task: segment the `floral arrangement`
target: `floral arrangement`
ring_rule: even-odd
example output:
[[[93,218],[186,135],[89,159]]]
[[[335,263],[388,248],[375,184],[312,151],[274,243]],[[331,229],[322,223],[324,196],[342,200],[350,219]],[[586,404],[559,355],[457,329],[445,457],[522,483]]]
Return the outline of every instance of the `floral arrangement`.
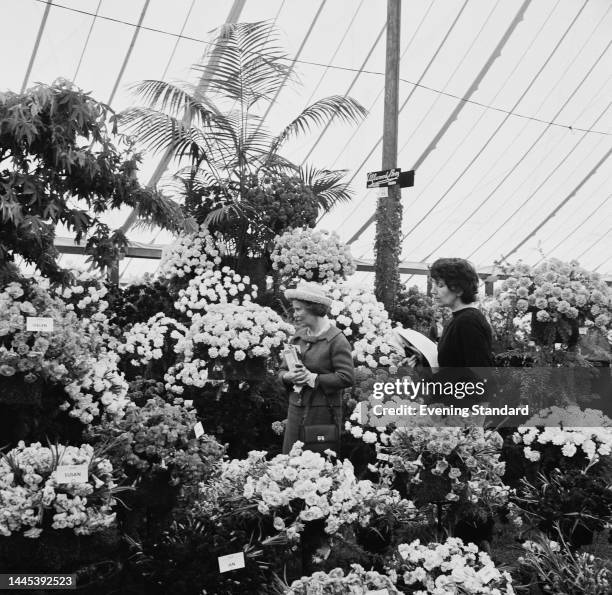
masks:
[[[97,532],[113,524],[115,520],[113,493],[116,487],[113,477],[113,467],[108,460],[97,457],[92,446],[85,444],[79,447],[69,446],[42,447],[39,442],[27,446],[22,441],[16,447],[0,458],[0,535],[9,536],[22,531],[25,537],[38,538],[44,529],[72,529],[76,535],[85,535]],[[59,483],[58,478],[58,466],[88,464],[88,480],[84,483]]]
[[[189,279],[217,266],[221,263],[221,256],[216,239],[203,224],[196,233],[179,236],[178,241],[163,253],[161,262],[157,272],[159,279],[175,282],[185,279]]]
[[[322,283],[342,281],[355,272],[356,268],[348,245],[341,242],[336,232],[298,228],[289,230],[276,238],[271,256],[272,268],[278,272],[280,278],[284,284],[301,279]]]
[[[399,494],[385,485],[377,485],[368,480],[356,480],[352,464],[348,460],[332,462],[318,453],[302,449],[303,444],[297,441],[288,455],[278,455],[269,461],[265,460],[265,451],[251,451],[246,460],[233,460],[225,463],[219,484],[225,485],[224,494],[229,495],[239,493],[243,499],[261,515],[273,518],[274,529],[291,540],[298,540],[306,522],[324,520],[326,534],[334,534],[343,526],[357,524],[366,527],[376,515],[383,516],[391,511],[398,515],[409,517],[414,514],[414,504],[401,499]],[[205,497],[209,502],[211,513],[224,505],[219,504],[218,487],[215,487],[216,498]]]
[[[508,276],[495,292],[496,303],[494,309],[511,318],[531,313],[534,337],[539,343],[550,344],[561,338],[566,344],[572,337],[574,327],[581,326],[594,327],[606,334],[610,324],[612,309],[612,298],[609,288],[597,273],[591,273],[580,267],[576,261],[565,263],[556,259],[550,259],[533,268],[521,262],[515,265],[503,267],[503,272]],[[552,323],[549,327],[535,327],[537,323]]]
[[[184,339],[177,343],[176,349],[184,358],[182,365],[169,371],[165,378],[170,389],[174,391],[177,377],[173,372],[178,369],[183,371],[181,375],[183,383],[188,384],[188,378],[203,378],[203,371],[211,372],[214,368],[230,364],[234,366],[238,363],[264,359],[278,353],[281,347],[294,333],[294,327],[286,322],[273,310],[247,301],[244,305],[220,304],[211,305],[203,315],[193,315],[192,324]]]
[[[106,320],[105,313],[109,307],[109,302],[105,299],[108,294],[108,290],[104,284],[99,274],[92,272],[76,269],[70,271],[74,278],[73,282],[65,287],[57,286],[50,292],[54,295],[61,298],[66,305],[66,309],[70,311],[75,311],[81,318],[90,318],[94,320]],[[44,280],[40,279],[36,281],[40,284]]]
[[[226,266],[219,270],[208,269],[191,280],[187,288],[179,290],[178,299],[175,303],[175,308],[189,317],[193,317],[193,311],[205,310],[211,304],[224,303],[241,304],[257,298],[257,285],[249,285],[250,281],[248,276],[242,277]]]
[[[74,312],[68,312],[60,299],[51,297],[48,292],[36,282],[10,282],[0,293],[0,377],[11,377],[17,374],[23,375],[25,383],[32,383],[39,379],[48,381],[62,383],[79,375],[85,370],[81,362],[84,354],[89,353],[92,337],[82,331],[82,325]],[[54,332],[28,331],[26,325],[26,317],[38,317],[53,318]]]
[[[179,487],[183,493],[197,486],[197,482],[204,481],[223,457],[224,449],[215,439],[207,435],[196,438],[193,429],[198,420],[194,409],[186,407],[180,398],[175,404],[167,403],[160,396],[148,400],[143,406],[129,408],[122,420],[106,420],[91,429],[90,438],[95,442],[112,444],[108,451],[108,455],[116,469],[122,469],[125,476],[131,480],[145,476],[151,473],[168,472],[170,484]]]
[[[559,542],[541,536],[536,539],[523,542],[524,554],[518,558],[521,573],[525,578],[524,582],[537,582],[546,593],[566,593],[574,595],[588,594],[593,595],[607,595],[612,589],[612,572],[607,561],[586,552],[580,553],[571,551],[563,540]]]
[[[123,341],[117,345],[117,350],[120,355],[130,357],[129,362],[132,366],[139,367],[147,366],[151,362],[174,354],[174,348],[177,342],[184,337],[188,330],[185,326],[173,318],[166,316],[162,311],[151,317],[147,322],[134,324],[131,328],[123,333]]]
[[[389,577],[373,570],[367,571],[358,564],[351,564],[351,570],[347,574],[340,568],[336,568],[327,573],[320,571],[295,581],[284,591],[285,595],[310,595],[314,593],[322,595],[348,595],[365,594],[376,591],[390,595],[401,595]]]
[[[65,401],[61,407],[64,410],[68,410],[70,416],[77,418],[84,424],[89,424],[97,417],[103,414],[117,419],[123,416],[130,401],[127,395],[129,386],[124,376],[118,370],[119,355],[109,352],[104,352],[95,357],[90,357],[84,362],[87,370],[84,376],[72,382],[65,387],[69,400]]]
[[[572,458],[577,454],[585,459],[588,464],[594,464],[603,456],[609,456],[612,452],[612,421],[599,411],[591,409],[582,410],[576,406],[561,408],[555,406],[542,411],[531,418],[513,434],[514,443],[522,445],[525,458],[530,461],[539,461],[545,448],[555,447],[563,457]]]
[[[506,504],[510,490],[502,480],[505,470],[505,463],[500,460],[503,440],[498,432],[471,425],[464,427],[436,425],[433,420],[419,418],[413,426],[396,428],[388,439],[389,447],[379,449],[388,453],[388,461],[395,471],[404,474],[410,487],[409,491],[414,494],[415,502],[429,502],[436,501],[459,502],[483,506],[490,511]]]
[[[443,543],[431,543],[424,545],[418,539],[408,544],[400,544],[385,568],[392,578],[397,576],[397,584],[401,592],[422,595],[430,594],[441,595],[460,595],[464,593],[487,595],[514,595],[510,573],[498,569],[486,552],[481,551],[472,543],[464,544],[461,539],[450,537]]]

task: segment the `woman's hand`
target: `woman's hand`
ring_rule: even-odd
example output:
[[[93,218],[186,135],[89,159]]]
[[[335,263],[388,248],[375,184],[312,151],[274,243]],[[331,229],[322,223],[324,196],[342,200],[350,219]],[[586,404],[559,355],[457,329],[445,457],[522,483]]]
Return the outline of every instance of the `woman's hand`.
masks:
[[[412,355],[412,356],[404,360],[401,364],[403,366],[409,367],[411,368],[415,368],[417,363],[417,357],[416,355]]]
[[[309,377],[310,373],[302,364],[293,371],[289,371],[283,374],[283,379],[288,382],[295,385],[301,385],[306,383]]]

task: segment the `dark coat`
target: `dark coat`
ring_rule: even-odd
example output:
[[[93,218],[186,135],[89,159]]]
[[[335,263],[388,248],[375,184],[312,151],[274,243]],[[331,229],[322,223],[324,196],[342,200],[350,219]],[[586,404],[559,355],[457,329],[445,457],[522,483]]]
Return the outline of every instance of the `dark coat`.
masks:
[[[333,406],[340,431],[342,430],[342,394],[344,389],[353,385],[355,378],[351,347],[343,332],[332,324],[328,330],[317,336],[306,335],[304,330],[298,331],[291,341],[300,351],[302,363],[310,371],[318,374],[314,388],[304,386],[300,394],[292,390],[289,396],[289,406],[283,444],[283,453],[287,455],[299,436],[299,430],[308,402],[311,406],[306,424],[332,424],[331,415],[326,400]],[[287,370],[287,365],[283,364],[280,375]],[[293,385],[286,384],[290,389]]]

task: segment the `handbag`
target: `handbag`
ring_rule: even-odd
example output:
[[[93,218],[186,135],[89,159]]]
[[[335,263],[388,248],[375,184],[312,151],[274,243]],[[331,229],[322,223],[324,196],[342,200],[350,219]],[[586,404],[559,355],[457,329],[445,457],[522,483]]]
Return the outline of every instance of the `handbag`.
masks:
[[[303,449],[323,454],[325,450],[330,449],[338,454],[340,443],[340,436],[339,427],[335,410],[329,401],[327,394],[323,393],[330,413],[332,423],[328,424],[306,424],[308,415],[310,413],[312,401],[314,397],[314,391],[312,391],[299,428],[299,440],[304,443]]]

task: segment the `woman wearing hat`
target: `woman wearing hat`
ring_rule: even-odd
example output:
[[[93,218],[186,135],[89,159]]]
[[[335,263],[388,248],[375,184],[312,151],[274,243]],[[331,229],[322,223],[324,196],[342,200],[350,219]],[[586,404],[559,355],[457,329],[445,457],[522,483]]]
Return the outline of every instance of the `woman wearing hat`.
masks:
[[[290,372],[284,364],[279,377],[290,391],[288,412],[283,444],[283,453],[288,454],[294,443],[300,438],[299,431],[307,411],[307,424],[338,424],[338,436],[340,435],[342,420],[342,390],[353,385],[355,380],[351,346],[343,333],[327,317],[332,301],[318,284],[302,282],[294,289],[290,289],[285,292],[285,297],[291,301],[298,330],[290,342],[298,348],[301,362],[295,370]]]

